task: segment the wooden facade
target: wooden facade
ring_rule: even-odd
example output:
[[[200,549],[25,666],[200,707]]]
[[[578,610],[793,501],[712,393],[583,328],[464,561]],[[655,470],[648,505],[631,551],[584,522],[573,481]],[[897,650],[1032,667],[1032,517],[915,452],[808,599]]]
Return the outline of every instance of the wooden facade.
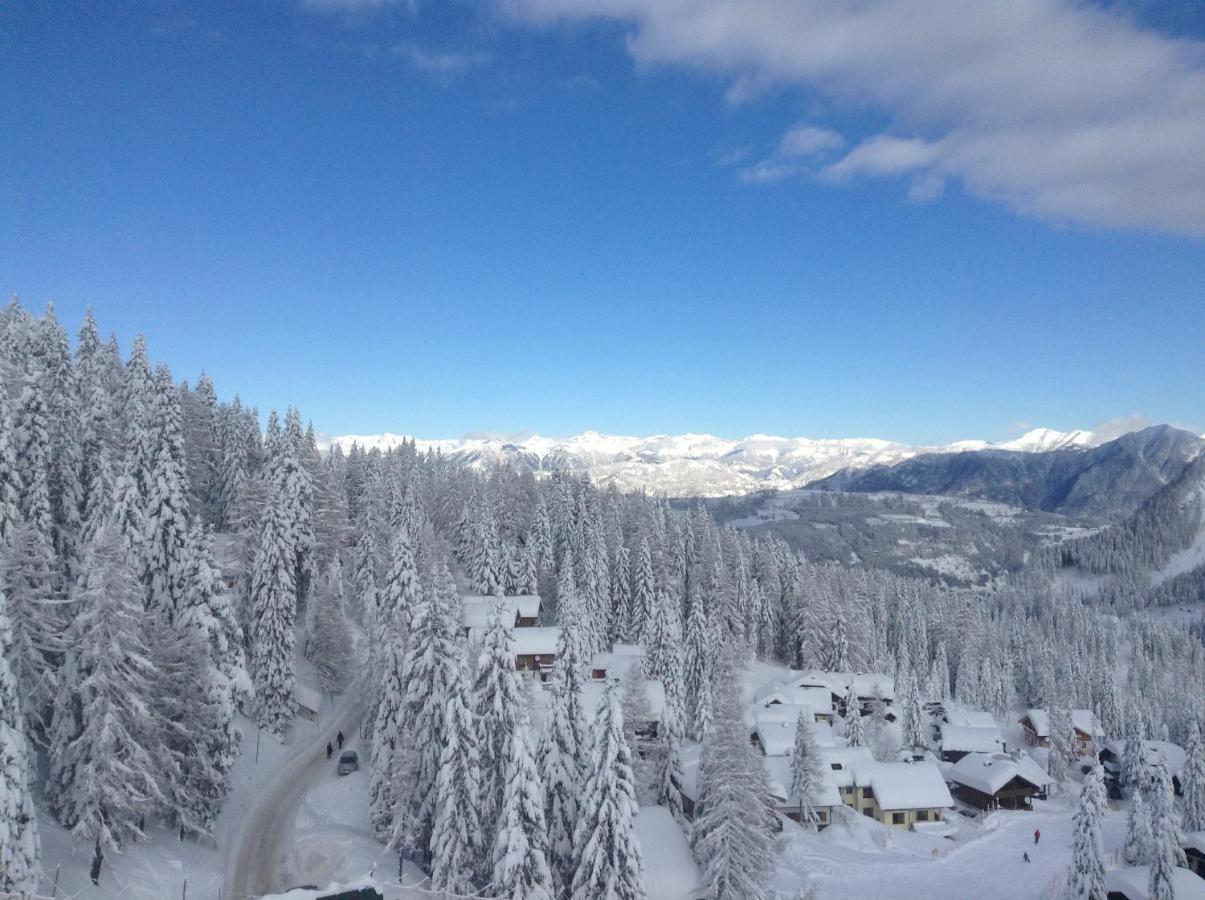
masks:
[[[1045,791],[1018,776],[1016,776],[993,794],[987,794],[963,784],[955,784],[955,792],[959,799],[982,810],[996,809],[1019,810],[1030,810],[1032,798],[1045,799]]]

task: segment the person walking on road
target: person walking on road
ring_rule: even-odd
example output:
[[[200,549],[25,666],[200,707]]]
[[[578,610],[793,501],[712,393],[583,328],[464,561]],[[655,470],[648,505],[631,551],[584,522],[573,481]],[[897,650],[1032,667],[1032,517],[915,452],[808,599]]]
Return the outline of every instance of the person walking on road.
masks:
[[[1034,844],[1037,845],[1040,839],[1040,830],[1035,830],[1034,835]]]
[[[332,758],[333,753],[333,749],[332,744],[328,742],[326,749],[326,757],[328,760]]]
[[[342,731],[339,731],[336,739],[338,747],[341,750],[344,744],[344,736]]]
[[[1026,863],[1030,863],[1031,861],[1028,852],[1024,852],[1023,854],[1023,858]]]

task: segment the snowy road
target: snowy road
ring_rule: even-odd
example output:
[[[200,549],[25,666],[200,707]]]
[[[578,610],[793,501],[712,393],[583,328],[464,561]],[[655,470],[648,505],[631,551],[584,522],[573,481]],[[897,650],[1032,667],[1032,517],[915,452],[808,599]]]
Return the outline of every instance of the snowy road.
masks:
[[[280,883],[283,868],[292,848],[296,812],[307,791],[334,762],[326,759],[326,744],[339,730],[350,736],[356,733],[363,711],[361,701],[355,699],[323,727],[317,740],[300,748],[296,756],[280,768],[260,792],[244,818],[231,848],[227,863],[225,895],[233,900],[245,900],[290,887]]]

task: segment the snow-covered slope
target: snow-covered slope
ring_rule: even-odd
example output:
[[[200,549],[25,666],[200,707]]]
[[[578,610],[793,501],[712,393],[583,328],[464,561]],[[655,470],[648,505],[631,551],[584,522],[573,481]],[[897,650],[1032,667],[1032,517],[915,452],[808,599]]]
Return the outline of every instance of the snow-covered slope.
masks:
[[[798,488],[838,472],[898,463],[921,454],[962,452],[989,449],[1036,452],[1094,446],[1093,434],[1086,431],[1058,432],[1040,427],[1013,441],[995,445],[982,441],[962,441],[940,446],[914,446],[878,439],[813,439],[755,435],[735,441],[705,434],[658,435],[649,437],[614,436],[590,431],[567,438],[474,436],[445,440],[416,440],[419,451],[437,450],[481,469],[508,462],[536,471],[564,470],[588,473],[595,482],[628,491],[641,489],[670,496],[724,496],[764,490]],[[327,446],[337,444],[346,452],[354,443],[367,450],[389,450],[408,438],[388,433],[377,435],[347,435],[328,439]]]

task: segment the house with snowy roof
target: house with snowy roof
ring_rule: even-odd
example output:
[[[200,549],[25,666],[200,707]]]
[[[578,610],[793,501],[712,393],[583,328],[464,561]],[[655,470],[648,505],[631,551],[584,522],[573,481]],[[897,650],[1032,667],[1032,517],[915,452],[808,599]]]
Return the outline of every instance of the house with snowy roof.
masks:
[[[557,627],[537,627],[515,628],[512,632],[512,651],[515,656],[517,671],[531,674],[539,677],[541,681],[546,681],[550,674],[556,657],[561,628]]]
[[[794,773],[791,755],[763,758],[763,765],[766,775],[766,782],[775,811],[797,822],[802,822],[801,798],[792,795],[791,790]],[[831,824],[834,810],[843,805],[843,800],[829,769],[822,769],[819,783],[810,797],[809,804],[816,816],[818,829],[822,829]]]
[[[1196,831],[1184,833],[1182,846],[1185,852],[1188,868],[1201,878],[1205,880],[1205,831]]]
[[[873,712],[875,703],[881,703],[888,708],[887,719],[894,722],[895,714],[889,710],[895,700],[894,678],[883,673],[856,673],[810,670],[794,673],[785,683],[789,686],[820,688],[829,690],[833,712],[843,717],[847,714],[846,700],[852,686],[863,717]]]
[[[500,597],[466,594],[461,597],[464,634],[471,639],[478,638],[487,625],[496,610],[501,612],[504,621],[510,628],[523,628],[536,626],[543,601],[538,595],[525,595]]]
[[[830,774],[844,804],[884,824],[919,830],[940,829],[944,824],[942,813],[953,806],[953,799],[939,769],[933,762],[877,762],[866,747],[821,748],[821,753],[828,765]]]
[[[983,810],[994,809],[1031,810],[1033,797],[1045,798],[1047,787],[1054,780],[1027,754],[1018,751],[1014,754],[975,752],[966,754],[946,772],[946,780],[953,784],[959,800]]]
[[[1072,709],[1071,716],[1076,751],[1079,756],[1094,755],[1096,738],[1100,735],[1099,725],[1093,711],[1084,709]],[[1028,745],[1036,747],[1050,747],[1050,725],[1048,711],[1040,708],[1030,708],[1019,721]]]
[[[798,726],[798,711],[793,715],[779,717],[776,711],[782,707],[775,707],[769,710],[758,711],[769,714],[764,717],[759,715],[756,719],[751,734],[751,741],[767,756],[785,756],[793,752]],[[838,743],[830,725],[825,723],[816,723],[812,728],[817,747],[831,747]]]
[[[611,651],[598,653],[592,659],[590,672],[591,678],[602,681],[610,677],[624,678],[631,665],[642,663],[643,655],[643,648],[640,644],[616,642],[613,646]]]
[[[663,683],[658,679],[645,679],[644,685],[650,716],[648,720],[630,723],[639,737],[651,739],[657,736],[665,707],[665,692]],[[606,681],[589,679],[582,686],[581,694],[582,706],[589,716],[597,709],[605,693]],[[621,677],[614,674],[610,677]]]
[[[1106,873],[1105,882],[1107,900],[1154,900],[1149,888],[1150,871],[1148,866],[1126,866]],[[1205,900],[1205,879],[1199,878],[1186,868],[1178,867],[1172,870],[1172,896],[1177,900]]]
[[[1146,762],[1150,768],[1160,765],[1167,769],[1172,778],[1174,792],[1178,796],[1182,794],[1182,775],[1187,762],[1187,753],[1183,748],[1171,742],[1154,740],[1142,741]],[[1106,742],[1100,751],[1098,758],[1103,768],[1106,787],[1111,798],[1119,799],[1121,795],[1120,786],[1120,776],[1124,761],[1126,740],[1114,740]]]
[[[759,706],[766,708],[781,705],[798,708],[805,707],[811,710],[816,722],[831,723],[833,719],[833,704],[832,695],[829,689],[817,686],[802,686],[780,683],[769,686],[757,695],[756,701]]]
[[[969,753],[1003,753],[1006,748],[999,728],[993,724],[989,727],[970,727],[944,724],[939,727],[939,736],[940,758],[946,762],[957,762]]]

